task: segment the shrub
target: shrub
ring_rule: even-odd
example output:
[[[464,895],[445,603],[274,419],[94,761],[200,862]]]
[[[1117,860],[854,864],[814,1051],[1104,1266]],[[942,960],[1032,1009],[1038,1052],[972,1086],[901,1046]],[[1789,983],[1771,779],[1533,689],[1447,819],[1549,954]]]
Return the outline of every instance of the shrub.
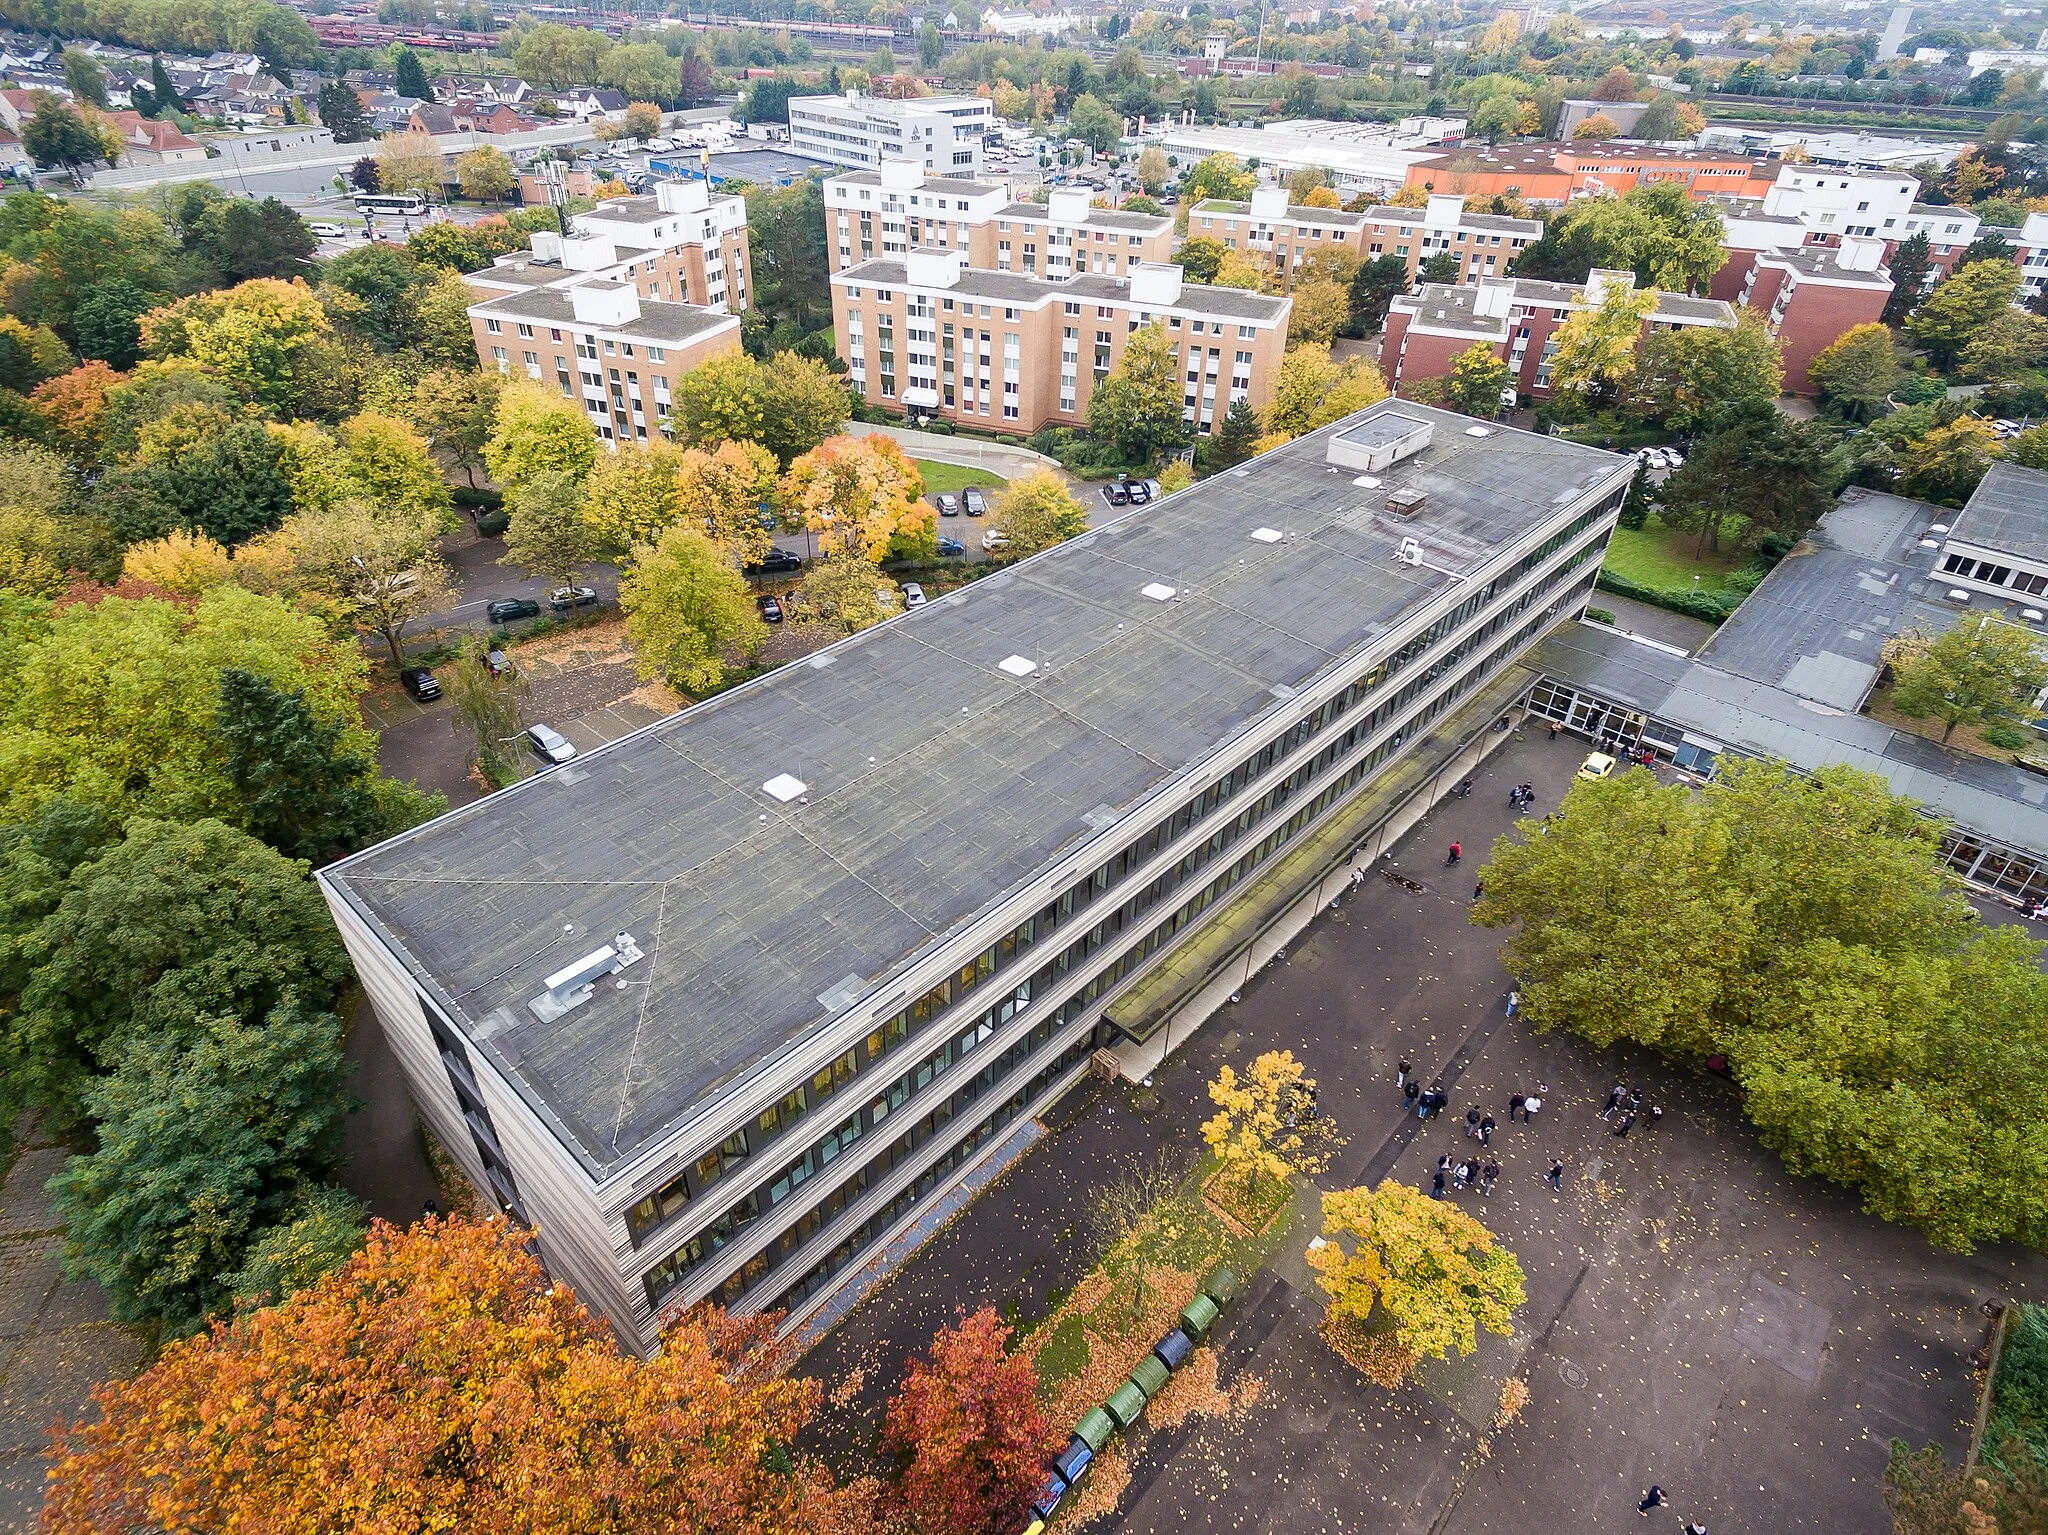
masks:
[[[1603,567],[1598,580],[1600,589],[1718,625],[1739,605],[1741,594],[1732,592],[1679,590],[1648,585]]]
[[[2022,749],[2029,744],[2028,733],[2014,724],[2001,722],[1987,727],[1982,734],[1989,743],[2003,750],[2014,751]]]
[[[1585,611],[1584,618],[1590,621],[1612,626],[1616,624],[1616,617],[1611,611],[1595,607],[1588,607]]]
[[[481,537],[501,537],[509,526],[509,513],[501,509],[479,514],[475,520],[476,531]]]

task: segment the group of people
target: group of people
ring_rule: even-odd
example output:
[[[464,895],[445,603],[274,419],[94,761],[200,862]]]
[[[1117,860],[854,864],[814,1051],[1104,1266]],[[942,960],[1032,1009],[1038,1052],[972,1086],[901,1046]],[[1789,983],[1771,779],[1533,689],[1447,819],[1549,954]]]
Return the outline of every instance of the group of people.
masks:
[[[1447,1154],[1440,1156],[1433,1179],[1432,1198],[1444,1198],[1447,1190],[1478,1189],[1483,1196],[1489,1196],[1500,1174],[1499,1165],[1489,1157],[1483,1164],[1476,1156],[1458,1160]],[[1404,1109],[1413,1109],[1422,1121],[1442,1113],[1449,1100],[1441,1077],[1425,1090],[1413,1076],[1413,1063],[1402,1058],[1398,1064],[1396,1084],[1402,1093]],[[1540,1082],[1534,1092],[1514,1092],[1509,1098],[1509,1119],[1533,1124],[1549,1088]],[[1465,1114],[1466,1137],[1488,1148],[1498,1125],[1494,1115],[1476,1103]],[[1546,1181],[1561,1189],[1563,1162],[1554,1160]]]
[[[1498,1163],[1490,1159],[1482,1165],[1475,1157],[1456,1162],[1447,1152],[1440,1157],[1433,1176],[1432,1197],[1440,1200],[1445,1197],[1447,1184],[1459,1191],[1476,1186],[1483,1197],[1489,1197],[1500,1174]]]
[[[1533,783],[1524,782],[1510,789],[1509,802],[1511,808],[1526,814],[1533,804],[1534,796]]]
[[[1612,1133],[1618,1137],[1626,1137],[1640,1117],[1647,1117],[1649,1124],[1656,1125],[1664,1117],[1665,1111],[1661,1106],[1654,1104],[1645,1105],[1644,1094],[1640,1088],[1632,1088],[1625,1084],[1616,1084],[1611,1090],[1600,1116],[1603,1122],[1612,1121],[1614,1126]]]

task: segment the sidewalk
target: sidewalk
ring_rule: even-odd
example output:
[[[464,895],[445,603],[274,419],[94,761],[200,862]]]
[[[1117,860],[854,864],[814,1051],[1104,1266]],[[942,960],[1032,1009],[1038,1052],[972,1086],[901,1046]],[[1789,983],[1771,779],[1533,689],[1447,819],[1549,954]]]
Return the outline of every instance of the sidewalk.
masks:
[[[880,433],[894,438],[910,456],[942,463],[983,469],[1011,480],[1043,468],[1061,469],[1058,461],[1023,446],[990,442],[976,437],[930,433],[894,425],[848,421],[844,431],[856,437]]]

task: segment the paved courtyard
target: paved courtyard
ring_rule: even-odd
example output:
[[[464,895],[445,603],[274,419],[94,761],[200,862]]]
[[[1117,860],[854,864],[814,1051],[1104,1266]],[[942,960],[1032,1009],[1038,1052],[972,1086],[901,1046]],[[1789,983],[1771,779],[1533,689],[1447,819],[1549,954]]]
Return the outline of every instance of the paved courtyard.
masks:
[[[1157,1074],[1157,1106],[1116,1086],[1059,1105],[1048,1137],[821,1343],[805,1365],[829,1382],[866,1368],[865,1419],[840,1428],[841,1447],[859,1446],[900,1362],[958,1307],[990,1302],[1028,1325],[1086,1268],[1085,1194],[1109,1168],[1160,1145],[1192,1163],[1215,1065],[1291,1047],[1322,1081],[1321,1103],[1350,1138],[1324,1189],[1395,1177],[1424,1188],[1440,1151],[1464,1152],[1463,1109],[1483,1103],[1503,1122],[1493,1148],[1504,1174],[1491,1201],[1463,1198],[1521,1257],[1530,1295],[1513,1338],[1487,1340],[1471,1360],[1429,1365],[1392,1396],[1351,1371],[1316,1335],[1321,1306],[1302,1255],[1306,1225],[1227,1316],[1223,1368],[1262,1379],[1262,1400],[1240,1423],[1200,1420],[1142,1443],[1115,1527],[1132,1531],[1493,1531],[1639,1529],[1634,1502],[1652,1481],[1666,1487],[1675,1513],[1725,1535],[1890,1529],[1879,1485],[1890,1437],[1962,1447],[1974,1406],[1973,1356],[1990,1334],[1981,1302],[2048,1291],[2048,1260],[2017,1248],[1953,1256],[1865,1215],[1839,1189],[1789,1176],[1742,1121],[1733,1088],[1715,1077],[1533,1031],[1507,1018],[1497,935],[1467,924],[1474,869],[1508,820],[1507,787],[1533,781],[1539,814],[1561,798],[1586,744],[1537,738],[1514,741],[1483,772],[1471,799],[1446,802],[1396,850],[1395,865],[1420,891],[1374,879],[1328,914]],[[1424,1126],[1402,1113],[1391,1082],[1403,1054],[1452,1095],[1450,1116]],[[1669,1113],[1619,1140],[1596,1116],[1614,1082],[1635,1082]],[[1533,1397],[1517,1422],[1479,1449],[1507,1375],[1526,1376]],[[1506,1126],[1506,1096],[1540,1081],[1549,1089],[1536,1127]],[[1541,1181],[1552,1154],[1568,1163],[1562,1195]],[[1469,852],[1459,870],[1443,869],[1440,850],[1455,837]]]

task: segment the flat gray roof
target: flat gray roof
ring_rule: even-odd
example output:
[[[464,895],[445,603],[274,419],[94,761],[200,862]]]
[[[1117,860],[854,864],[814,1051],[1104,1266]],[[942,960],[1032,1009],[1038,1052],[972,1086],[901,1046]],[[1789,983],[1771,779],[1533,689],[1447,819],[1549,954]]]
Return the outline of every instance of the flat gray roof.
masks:
[[[665,301],[641,299],[639,318],[616,325],[597,325],[576,318],[569,288],[543,288],[530,291],[492,295],[469,308],[490,315],[562,326],[628,331],[660,340],[684,343],[738,323],[735,316],[696,306]],[[626,286],[607,282],[608,289]]]
[[[906,192],[930,192],[945,195],[969,196],[986,194],[1000,189],[999,184],[978,182],[970,179],[927,177],[916,186],[900,189]],[[875,186],[880,186],[882,182],[880,171],[871,168],[850,170],[830,180]]]
[[[657,196],[652,194],[610,199],[575,217],[593,218],[617,223],[650,224],[678,215],[660,207]],[[713,200],[730,200],[736,198],[737,194],[711,193]]]
[[[1091,206],[1081,223],[1087,226],[1154,234],[1169,231],[1173,223],[1171,215],[1154,215],[1141,212],[1096,208]],[[1021,221],[1049,221],[1050,216],[1047,205],[1029,202],[1014,202],[999,210],[997,218]]]
[[[1947,519],[1954,538],[2036,561],[2048,561],[2048,474],[2004,461],[1995,461],[1961,512]]]
[[[1455,583],[1443,570],[1467,570],[1622,462],[1609,453],[1503,428],[1474,439],[1468,418],[1389,400],[1340,425],[1394,412],[1434,424],[1434,443],[1367,490],[1324,460],[1329,427],[909,613],[330,867],[321,877],[362,915],[479,1050],[492,1057],[580,1161],[600,1176],[953,935],[1180,778],[1203,773],[1261,718]],[[559,1021],[542,1024],[526,1008],[546,977],[626,930],[648,957]],[[1406,521],[1385,514],[1390,489],[1426,489],[1427,505]],[[807,803],[773,799],[762,785],[785,772],[807,785]],[[1408,537],[1422,542],[1430,565],[1404,565],[1394,555]],[[1039,668],[1022,680],[998,668],[1019,655]],[[1170,601],[1144,595],[1152,583],[1175,589]]]
[[[958,282],[950,288],[928,290],[1018,306],[1046,301],[1130,302],[1130,281],[1098,274],[1078,274],[1066,280],[1040,278],[1024,274],[969,267],[961,270]],[[1185,282],[1178,300],[1158,308],[1177,308],[1247,320],[1276,321],[1286,310],[1291,300],[1246,290]],[[906,262],[886,257],[869,259],[834,275],[834,281],[881,287],[908,285]]]

